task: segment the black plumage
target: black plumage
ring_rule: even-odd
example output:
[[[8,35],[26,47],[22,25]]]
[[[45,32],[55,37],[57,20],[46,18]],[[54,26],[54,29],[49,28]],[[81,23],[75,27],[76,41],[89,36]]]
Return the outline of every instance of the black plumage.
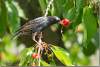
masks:
[[[32,20],[31,20],[23,25],[23,26],[19,28],[21,29],[18,29],[15,35],[15,36],[18,35],[22,35],[31,34],[36,32],[40,32],[45,29],[45,28],[50,26],[51,25],[56,23],[60,21],[60,18],[56,16],[46,16],[48,17],[43,16],[41,17],[36,18]]]

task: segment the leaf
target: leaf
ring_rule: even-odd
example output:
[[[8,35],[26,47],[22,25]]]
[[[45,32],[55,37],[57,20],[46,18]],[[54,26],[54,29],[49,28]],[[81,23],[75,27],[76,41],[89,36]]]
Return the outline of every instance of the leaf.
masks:
[[[68,52],[61,48],[56,46],[52,46],[51,48],[55,55],[61,62],[67,66],[72,66],[72,64],[71,60],[69,56],[70,56]]]
[[[76,0],[75,3],[76,1],[75,6],[76,4],[76,9],[78,12],[82,9],[83,9],[84,0]]]
[[[25,14],[23,9],[21,8],[19,4],[14,1],[12,2],[13,4],[16,8],[18,12],[18,16],[26,20],[27,20],[27,18]]]
[[[86,66],[90,64],[90,60],[91,61],[89,57],[85,56],[82,52],[77,55],[80,55],[81,53],[81,56],[77,58],[77,65],[83,66],[87,65]]]
[[[19,65],[20,66],[29,66],[29,64],[31,64],[33,60],[31,56],[32,52],[32,49],[34,48],[25,48],[21,53],[19,57],[20,60]]]
[[[4,54],[4,60],[9,62],[12,63],[16,61],[17,59],[16,55],[15,55],[12,53],[5,51]]]
[[[9,22],[9,28],[11,33],[13,33],[19,28],[20,24],[19,19],[20,21],[18,14],[17,8],[14,6],[12,2],[11,3],[7,2],[6,2],[8,10],[8,14],[9,18],[8,16]]]
[[[75,27],[82,22],[83,10],[84,0],[75,0],[75,7],[76,11],[74,19],[73,18],[71,26],[75,31]]]
[[[39,3],[43,12],[43,14],[44,14],[47,7],[47,5],[46,0],[39,0]]]
[[[56,16],[60,16],[60,18],[63,14],[63,12],[66,13],[64,12],[68,13],[67,12],[73,5],[73,1],[71,0],[56,0],[58,1],[54,0],[54,8],[55,14]]]
[[[96,46],[98,49],[99,47],[99,29],[98,29],[92,41]]]
[[[67,12],[63,13],[63,17],[66,18],[67,18],[72,21],[75,17],[76,13],[76,9],[74,8],[70,8],[72,9],[69,9],[67,13],[65,13]]]
[[[56,0],[58,1],[54,0],[53,4],[54,2],[54,11],[56,12],[54,12],[56,16],[60,16],[64,8],[63,7],[63,6],[65,2],[65,0],[60,1],[62,0]],[[62,5],[62,6],[61,7],[61,5]]]
[[[7,10],[4,0],[0,0],[0,36],[3,36],[5,34],[7,22]]]
[[[42,66],[51,66],[49,64],[42,60],[40,62]]]
[[[96,50],[96,45],[91,42],[89,42],[86,47],[85,46],[83,47],[83,52],[86,56],[90,56],[95,53]],[[92,48],[92,49],[91,48]],[[91,50],[90,49],[91,49]]]
[[[94,36],[97,30],[97,20],[95,16],[94,17],[92,8],[87,6],[87,7],[84,8],[83,17],[83,23],[85,27],[84,35],[84,39],[83,42],[88,44],[93,36]]]

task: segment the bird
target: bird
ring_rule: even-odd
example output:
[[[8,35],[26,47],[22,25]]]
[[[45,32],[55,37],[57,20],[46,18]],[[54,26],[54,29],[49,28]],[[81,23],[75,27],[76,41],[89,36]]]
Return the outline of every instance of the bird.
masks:
[[[23,35],[32,34],[34,37],[31,38],[36,42],[37,42],[35,39],[35,37],[37,34],[38,33],[42,32],[44,29],[52,25],[57,23],[62,25],[63,26],[68,26],[70,21],[67,19],[63,19],[62,21],[59,17],[55,16],[40,16],[42,17],[38,17],[34,19],[29,21],[23,25],[18,29],[14,35],[14,37],[17,36],[17,37],[21,35]]]

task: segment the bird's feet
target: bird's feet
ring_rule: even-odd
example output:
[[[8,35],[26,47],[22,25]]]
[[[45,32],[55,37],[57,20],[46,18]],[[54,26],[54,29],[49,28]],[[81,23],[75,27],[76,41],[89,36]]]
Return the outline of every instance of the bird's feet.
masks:
[[[37,33],[37,32],[33,33],[32,34],[32,38],[34,42],[35,40],[36,44],[41,44],[42,42],[42,37],[43,39],[42,32]],[[37,35],[38,37],[38,42],[36,39]]]

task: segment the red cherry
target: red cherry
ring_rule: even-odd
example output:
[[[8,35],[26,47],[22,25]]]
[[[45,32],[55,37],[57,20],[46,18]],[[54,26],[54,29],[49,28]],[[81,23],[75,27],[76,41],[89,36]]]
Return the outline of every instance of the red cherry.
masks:
[[[32,54],[32,58],[33,58],[37,59],[41,57],[40,54],[34,53]]]
[[[38,53],[35,58],[37,59],[41,57]]]
[[[60,23],[64,26],[67,27],[65,26],[69,26],[70,22],[68,19],[63,19],[63,21],[62,19]]]
[[[34,53],[32,54],[32,58],[34,58],[38,55],[35,53]]]

